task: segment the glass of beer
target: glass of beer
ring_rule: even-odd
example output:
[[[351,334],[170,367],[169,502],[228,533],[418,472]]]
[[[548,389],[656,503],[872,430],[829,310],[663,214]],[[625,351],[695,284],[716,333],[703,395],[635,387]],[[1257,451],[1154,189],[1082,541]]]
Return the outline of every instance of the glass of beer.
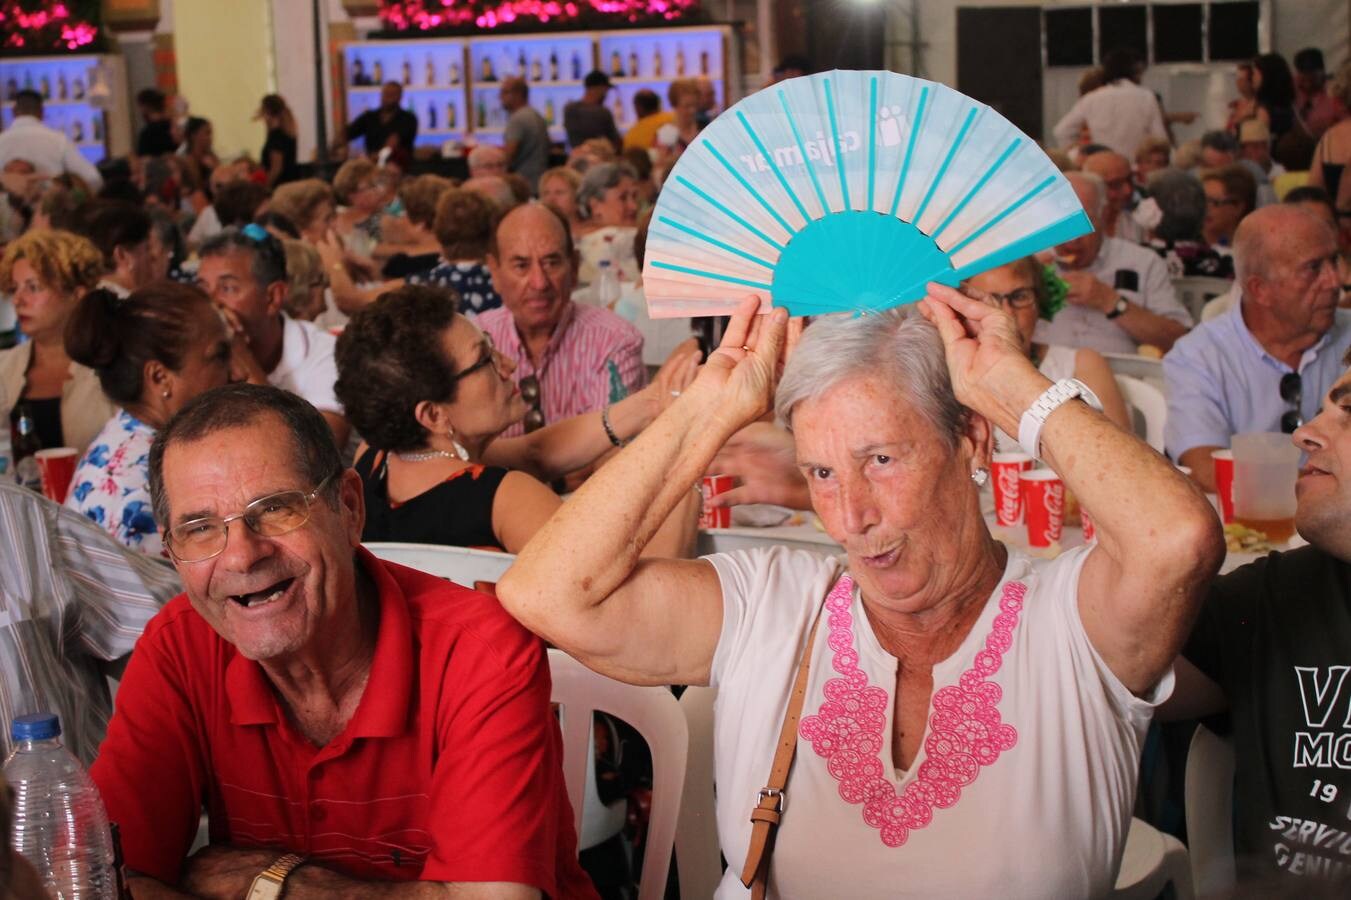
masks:
[[[1251,529],[1265,533],[1269,542],[1282,545],[1293,536],[1296,505],[1295,484],[1298,474],[1300,452],[1288,435],[1280,433],[1251,433],[1235,435],[1232,442],[1234,472],[1233,483],[1234,521]]]

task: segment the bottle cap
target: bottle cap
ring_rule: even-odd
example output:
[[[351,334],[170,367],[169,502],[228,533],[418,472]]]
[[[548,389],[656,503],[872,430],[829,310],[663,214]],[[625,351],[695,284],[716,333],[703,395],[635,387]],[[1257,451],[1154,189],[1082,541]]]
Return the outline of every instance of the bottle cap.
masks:
[[[43,740],[59,737],[61,730],[58,717],[51,713],[38,713],[18,717],[13,720],[11,728],[11,737],[12,741]]]

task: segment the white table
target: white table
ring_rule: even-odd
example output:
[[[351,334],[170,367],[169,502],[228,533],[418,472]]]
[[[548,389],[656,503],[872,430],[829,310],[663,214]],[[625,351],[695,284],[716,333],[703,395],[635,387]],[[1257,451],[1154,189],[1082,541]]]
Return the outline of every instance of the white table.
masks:
[[[701,530],[697,549],[700,555],[773,546],[785,546],[795,549],[803,549],[827,555],[841,555],[845,551],[822,530],[810,523],[814,514],[804,513],[802,523],[759,528],[755,527],[737,527]],[[986,516],[987,524],[995,538],[1013,547],[1017,547],[1037,556],[1053,557],[1064,551],[1084,544],[1082,528],[1067,526],[1057,547],[1042,549],[1027,548],[1026,527],[1006,528],[994,525],[992,516]],[[1266,555],[1259,553],[1237,552],[1228,554],[1219,573],[1224,574]],[[1290,549],[1303,543],[1297,539],[1293,543],[1278,549]]]

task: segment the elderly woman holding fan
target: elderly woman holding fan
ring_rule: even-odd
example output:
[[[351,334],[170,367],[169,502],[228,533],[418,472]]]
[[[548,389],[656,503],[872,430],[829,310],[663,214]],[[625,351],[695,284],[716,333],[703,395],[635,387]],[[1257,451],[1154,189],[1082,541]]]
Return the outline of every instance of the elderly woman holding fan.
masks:
[[[825,317],[802,333],[780,308],[756,318],[756,300],[745,303],[697,378],[666,411],[552,517],[497,586],[503,605],[529,627],[600,673],[637,684],[713,684],[719,692],[715,721],[718,828],[729,867],[717,896],[745,896],[741,882],[778,897],[1104,896],[1111,888],[1130,820],[1140,745],[1154,708],[1172,689],[1171,664],[1224,550],[1218,524],[1206,500],[1162,458],[1089,407],[1090,392],[1072,379],[1053,384],[1029,361],[1009,312],[932,285],[919,317],[894,311],[862,317]],[[645,543],[700,477],[727,436],[764,414],[772,401],[795,435],[797,458],[826,531],[847,550],[847,562],[783,548],[717,555],[696,561],[639,559]],[[1019,435],[1074,491],[1097,522],[1099,541],[1047,562],[994,541],[981,515],[977,486],[987,479],[995,427]]]

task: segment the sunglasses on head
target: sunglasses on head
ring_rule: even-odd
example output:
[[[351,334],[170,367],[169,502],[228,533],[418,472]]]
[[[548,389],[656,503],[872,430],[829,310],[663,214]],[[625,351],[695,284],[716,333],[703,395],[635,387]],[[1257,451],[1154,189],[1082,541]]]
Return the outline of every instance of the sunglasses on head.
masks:
[[[1282,433],[1291,434],[1303,424],[1301,411],[1302,401],[1302,376],[1294,371],[1282,376],[1279,385],[1279,392],[1281,399],[1293,407],[1282,414],[1280,422]]]

